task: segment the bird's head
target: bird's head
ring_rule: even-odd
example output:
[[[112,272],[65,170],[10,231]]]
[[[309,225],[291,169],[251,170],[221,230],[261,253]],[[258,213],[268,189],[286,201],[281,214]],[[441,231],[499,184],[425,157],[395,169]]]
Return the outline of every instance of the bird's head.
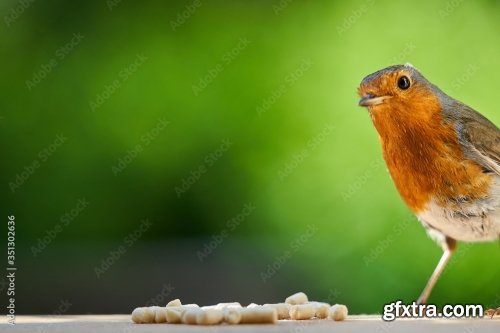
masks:
[[[384,110],[390,110],[395,109],[399,110],[406,109],[414,109],[425,104],[430,103],[435,104],[436,100],[441,93],[439,89],[433,85],[419,73],[420,72],[409,63],[404,65],[396,65],[385,68],[367,76],[363,79],[358,90],[360,97],[359,105],[367,107],[371,113]]]

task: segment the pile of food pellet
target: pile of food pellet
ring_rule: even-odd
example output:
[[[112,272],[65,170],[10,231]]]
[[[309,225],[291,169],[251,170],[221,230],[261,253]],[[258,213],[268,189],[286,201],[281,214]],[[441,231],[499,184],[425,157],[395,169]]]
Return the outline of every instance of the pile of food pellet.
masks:
[[[220,303],[216,305],[199,307],[197,304],[188,304],[182,305],[179,299],[172,300],[164,307],[159,306],[143,307],[136,308],[132,313],[132,321],[139,324],[146,323],[194,324],[203,325],[232,324],[266,324],[275,323],[280,320],[332,319],[336,321],[341,321],[347,318],[348,310],[345,305],[338,304],[332,305],[322,302],[309,301],[307,295],[301,292],[289,296],[284,303],[258,305],[253,303],[243,308],[240,303],[236,302],[226,303]]]

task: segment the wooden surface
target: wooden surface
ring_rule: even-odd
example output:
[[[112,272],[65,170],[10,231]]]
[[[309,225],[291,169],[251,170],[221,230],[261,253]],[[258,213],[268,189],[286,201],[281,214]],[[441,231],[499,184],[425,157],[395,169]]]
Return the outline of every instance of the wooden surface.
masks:
[[[65,316],[17,316],[15,326],[8,325],[4,319],[0,325],[0,332],[28,332],[32,333],[57,332],[69,333],[74,332],[108,333],[113,332],[125,333],[132,332],[188,332],[192,333],[201,332],[264,332],[280,333],[335,332],[363,332],[383,333],[398,332],[419,333],[426,332],[431,333],[438,332],[469,333],[500,332],[500,318],[464,319],[399,319],[392,322],[384,322],[379,315],[350,316],[347,321],[337,322],[329,320],[281,321],[273,325],[241,325],[197,326],[166,324],[133,324],[130,320],[130,315],[67,315]]]

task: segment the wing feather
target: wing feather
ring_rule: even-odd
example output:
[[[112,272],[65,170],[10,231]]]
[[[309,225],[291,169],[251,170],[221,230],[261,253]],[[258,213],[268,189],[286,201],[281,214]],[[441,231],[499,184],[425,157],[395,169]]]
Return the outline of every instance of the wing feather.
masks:
[[[459,117],[456,121],[456,128],[459,135],[460,142],[465,146],[467,157],[473,159],[484,168],[499,175],[500,175],[500,129],[494,124],[486,118],[474,110],[460,103],[460,109]]]

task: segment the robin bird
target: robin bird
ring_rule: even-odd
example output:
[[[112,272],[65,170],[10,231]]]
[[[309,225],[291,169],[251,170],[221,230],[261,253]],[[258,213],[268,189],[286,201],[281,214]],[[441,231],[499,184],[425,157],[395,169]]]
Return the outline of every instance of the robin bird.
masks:
[[[424,304],[455,249],[457,241],[472,242],[494,241],[500,239],[500,131],[493,123],[471,108],[449,96],[429,81],[413,66],[408,64],[391,66],[367,76],[363,79],[358,90],[360,97],[359,105],[367,108],[380,139],[384,158],[391,176],[403,200],[416,215],[432,238],[442,245],[444,253],[418,300],[418,304]]]

